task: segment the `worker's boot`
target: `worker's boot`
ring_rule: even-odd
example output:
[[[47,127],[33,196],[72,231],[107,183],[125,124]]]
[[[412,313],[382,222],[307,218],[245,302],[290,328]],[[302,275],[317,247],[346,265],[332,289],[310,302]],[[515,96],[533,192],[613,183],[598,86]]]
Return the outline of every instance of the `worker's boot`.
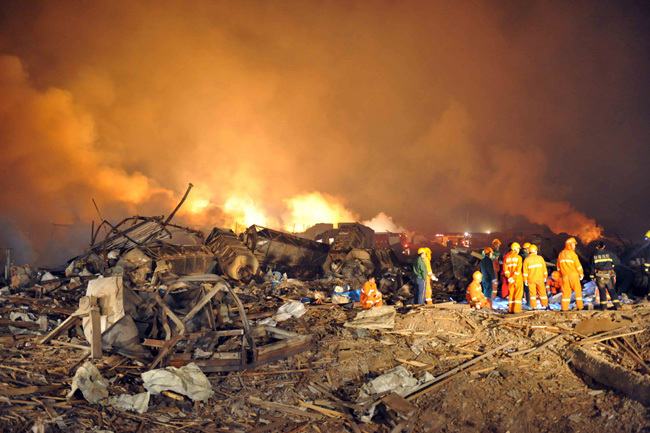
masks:
[[[620,306],[620,302],[617,300],[615,301],[613,301],[613,309],[615,310],[619,310]]]

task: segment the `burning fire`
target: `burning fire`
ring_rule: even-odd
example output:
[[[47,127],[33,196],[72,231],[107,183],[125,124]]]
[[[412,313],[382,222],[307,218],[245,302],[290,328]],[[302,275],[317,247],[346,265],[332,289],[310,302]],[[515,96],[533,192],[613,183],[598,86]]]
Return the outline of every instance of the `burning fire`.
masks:
[[[255,202],[249,197],[230,197],[223,206],[223,210],[227,215],[226,226],[236,231],[240,231],[244,228],[254,224],[263,226],[267,226],[269,219],[268,219],[264,210],[257,206]]]
[[[359,217],[354,213],[343,206],[337,198],[317,192],[313,192],[295,196],[284,201],[288,209],[288,213],[287,217],[283,219],[284,225],[284,229],[290,231],[300,231],[318,223],[331,223],[336,225],[340,222],[349,222],[358,221]]]

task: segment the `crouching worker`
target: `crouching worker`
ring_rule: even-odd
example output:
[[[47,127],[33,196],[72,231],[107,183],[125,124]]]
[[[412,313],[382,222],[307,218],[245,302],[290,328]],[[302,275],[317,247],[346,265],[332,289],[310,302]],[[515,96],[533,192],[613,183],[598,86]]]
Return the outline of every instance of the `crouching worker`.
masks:
[[[483,276],[480,271],[476,271],[473,275],[473,281],[469,285],[467,289],[466,296],[467,300],[471,307],[478,309],[486,308],[491,309],[492,305],[491,300],[487,299],[483,293],[481,283]]]
[[[363,309],[369,309],[375,306],[382,306],[383,304],[382,294],[378,291],[374,276],[369,276],[365,284],[363,285],[362,290],[360,295],[360,299]]]

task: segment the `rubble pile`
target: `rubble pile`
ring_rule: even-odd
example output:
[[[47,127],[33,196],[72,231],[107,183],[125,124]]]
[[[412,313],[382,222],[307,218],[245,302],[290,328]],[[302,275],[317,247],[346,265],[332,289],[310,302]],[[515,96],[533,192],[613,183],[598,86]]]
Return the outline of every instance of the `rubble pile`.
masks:
[[[443,251],[432,267],[441,280],[434,284],[434,305],[412,305],[411,273],[393,256],[366,247],[360,227],[352,225],[330,235],[339,240],[333,252],[323,244],[253,226],[242,240],[227,230],[215,229],[209,236],[174,225],[175,229],[199,239],[193,247],[169,244],[171,219],[134,217],[110,228],[100,242],[99,226],[91,247],[60,270],[40,270],[29,266],[13,267],[11,282],[0,293],[0,429],[13,432],[88,431],[137,432],[158,431],[221,432],[350,431],[354,432],[577,431],[644,431],[650,429],[650,311],[648,301],[628,302],[628,309],[615,311],[532,311],[511,315],[470,309],[462,300],[468,276],[478,258],[464,250]],[[359,302],[360,278],[375,273],[386,302],[383,306],[362,311]],[[324,265],[335,272],[320,272]]]

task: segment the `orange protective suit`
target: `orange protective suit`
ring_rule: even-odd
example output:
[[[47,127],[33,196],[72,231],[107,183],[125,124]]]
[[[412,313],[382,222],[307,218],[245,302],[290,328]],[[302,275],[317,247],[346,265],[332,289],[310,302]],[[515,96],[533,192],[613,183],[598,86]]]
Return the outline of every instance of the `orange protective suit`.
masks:
[[[432,304],[432,278],[433,274],[431,264],[430,262],[431,258],[431,254],[430,249],[427,253],[427,260],[424,260],[427,270],[427,275],[425,293],[425,304]]]
[[[557,280],[556,280],[551,277],[549,277],[546,283],[546,287],[547,291],[549,291],[554,295],[560,292],[561,292],[561,279],[559,276]]]
[[[489,307],[491,310],[491,303],[484,295],[482,290],[481,281],[472,281],[469,285],[466,292],[466,298],[471,307],[474,307],[478,309]]]
[[[541,256],[532,253],[523,261],[523,278],[528,283],[530,295],[530,308],[537,308],[537,297],[538,295],[542,306],[547,307],[548,305],[548,299],[545,286],[545,283],[548,276],[548,273],[545,261]]]
[[[580,281],[584,276],[584,272],[577,255],[573,250],[566,248],[560,252],[557,261],[557,267],[560,272],[562,279],[561,288],[562,294],[561,309],[566,312],[569,308],[571,295],[571,291],[575,292],[576,305],[578,310],[583,310],[582,288]]]
[[[510,250],[504,257],[504,275],[508,284],[509,300],[509,311],[512,313],[522,311],[523,283],[524,283],[522,273],[522,257],[515,251]]]
[[[363,309],[369,309],[375,306],[383,306],[383,298],[381,292],[378,291],[376,284],[368,280],[363,286],[360,296],[360,299]]]

